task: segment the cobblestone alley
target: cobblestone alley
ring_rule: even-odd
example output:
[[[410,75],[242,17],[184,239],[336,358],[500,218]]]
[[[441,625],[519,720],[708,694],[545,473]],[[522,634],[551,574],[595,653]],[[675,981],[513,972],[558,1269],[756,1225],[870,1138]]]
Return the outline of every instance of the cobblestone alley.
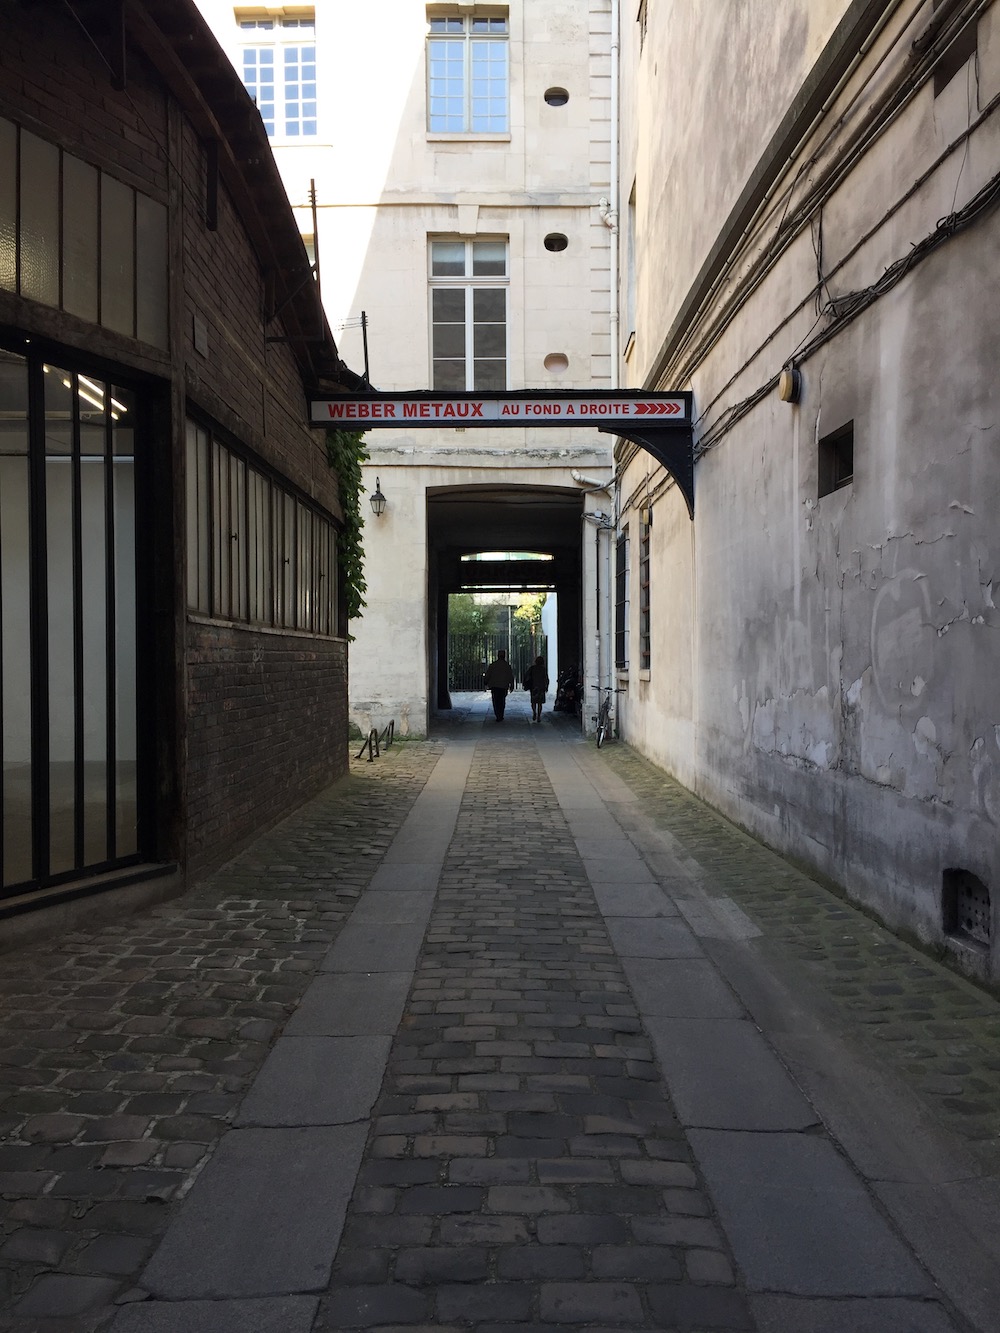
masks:
[[[302,810],[181,899],[126,920],[0,954],[0,1328],[15,1333],[305,1333],[332,1330],[682,1330],[686,1333],[996,1333],[1000,1328],[1000,1004],[755,843],[620,744],[598,751],[557,715],[531,726],[526,696],[515,694],[503,725],[487,717],[486,696],[468,696],[428,742],[403,741]]]

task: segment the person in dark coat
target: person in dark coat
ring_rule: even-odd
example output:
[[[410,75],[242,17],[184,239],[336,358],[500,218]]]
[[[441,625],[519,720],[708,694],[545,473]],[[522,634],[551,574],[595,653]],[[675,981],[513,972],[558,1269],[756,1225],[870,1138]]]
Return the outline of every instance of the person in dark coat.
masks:
[[[549,687],[549,680],[544,657],[539,655],[525,673],[524,686],[529,692],[532,709],[532,722],[541,722],[542,716],[542,709],[546,699]]]
[[[493,708],[497,722],[503,721],[507,694],[513,690],[515,683],[514,673],[507,660],[505,650],[499,650],[495,661],[490,664],[486,671],[484,678],[485,687],[491,691]]]

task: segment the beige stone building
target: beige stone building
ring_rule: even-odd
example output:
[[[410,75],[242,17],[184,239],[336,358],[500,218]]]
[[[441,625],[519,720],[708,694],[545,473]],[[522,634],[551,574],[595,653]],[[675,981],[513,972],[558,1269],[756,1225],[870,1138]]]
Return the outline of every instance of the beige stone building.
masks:
[[[376,11],[338,4],[242,6],[203,0],[200,6],[258,104],[303,235],[316,237],[323,299],[344,360],[381,390],[604,389],[614,386],[611,271],[615,260],[612,11],[605,1],[527,0],[507,6],[386,0]],[[383,516],[366,518],[367,611],[352,627],[350,712],[363,731],[392,719],[405,733],[424,734],[430,711],[447,701],[446,596],[474,580],[473,553],[519,550],[547,556],[559,611],[550,665],[584,660],[589,677],[610,679],[611,656],[606,623],[598,625],[593,582],[608,579],[609,542],[601,520],[586,522],[583,511],[610,510],[610,495],[592,489],[612,475],[611,437],[594,431],[526,429],[370,431],[364,484],[387,497]]]
[[[998,682],[997,537],[1000,467],[997,361],[1000,162],[1000,5],[969,0],[808,0],[748,5],[729,0],[645,0],[622,22],[622,359],[625,384],[695,393],[695,521],[668,476],[630,446],[619,447],[619,668],[624,732],[629,741],[756,835],[823,873],[896,926],[950,950],[971,971],[1000,978],[996,900],[1000,874],[1000,694]]]

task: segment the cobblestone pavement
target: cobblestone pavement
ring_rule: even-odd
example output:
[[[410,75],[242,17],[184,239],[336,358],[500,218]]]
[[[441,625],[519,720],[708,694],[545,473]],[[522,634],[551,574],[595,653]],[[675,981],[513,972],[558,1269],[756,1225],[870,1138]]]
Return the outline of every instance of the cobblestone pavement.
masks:
[[[411,1325],[480,1329],[480,1333],[560,1326],[741,1330],[753,1328],[707,1196],[675,1117],[572,837],[534,746],[496,741],[477,750],[404,1020],[395,1042],[328,1295],[314,1327],[335,1330]]]
[[[1000,1003],[884,929],[733,827],[625,746],[581,747],[571,735],[572,719],[545,717],[553,749],[545,762],[515,694],[503,728],[460,706],[431,742],[404,742],[327,792],[178,901],[109,926],[0,956],[0,1328],[5,1333],[105,1333],[111,1326],[176,1333],[291,1333],[351,1330],[531,1333],[537,1329],[660,1329],[667,1333],[805,1333],[802,1302],[744,1293],[744,1278],[676,1111],[639,1013],[551,778],[555,726],[640,851],[651,829],[684,869],[755,933],[751,951],[879,1066],[891,1070],[938,1126],[995,1177],[1000,1129]],[[184,1219],[183,1201],[208,1183],[204,1168],[285,1026],[321,973],[339,934],[444,755],[477,742],[403,1016],[390,1053],[328,1288],[297,1288],[266,1317],[256,1302],[146,1300],[142,1273],[168,1227]],[[883,1315],[835,1301],[815,1303],[807,1333],[928,1333],[972,1327],[935,1293],[908,1289]],[[728,946],[698,935],[718,966]],[[976,1329],[998,1330],[988,1306]]]
[[[390,762],[354,764],[351,777],[316,799],[181,899],[111,925],[0,955],[0,1327],[22,1333],[84,1333],[108,1325],[114,1298],[134,1283],[173,1213],[206,1161],[282,1027],[358,899],[440,754],[439,743],[394,746]]]
[[[665,830],[708,882],[737,905],[761,928],[769,945],[793,971],[796,985],[806,987],[834,1008],[833,1023],[868,1052],[878,1065],[893,1070],[940,1125],[963,1140],[988,1173],[1000,1173],[1000,1004],[996,996],[963,978],[929,954],[904,942],[859,910],[739,830],[626,745],[603,748],[600,758],[640,797],[644,816],[658,829]]]

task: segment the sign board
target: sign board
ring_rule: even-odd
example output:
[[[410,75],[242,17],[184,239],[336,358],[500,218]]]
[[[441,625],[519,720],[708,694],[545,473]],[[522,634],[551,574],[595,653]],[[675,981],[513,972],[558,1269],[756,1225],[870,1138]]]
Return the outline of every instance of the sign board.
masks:
[[[350,429],[444,427],[472,427],[579,426],[613,431],[616,426],[649,427],[691,426],[691,400],[689,394],[665,394],[627,390],[594,392],[513,392],[489,394],[424,392],[355,394],[311,401],[309,418],[313,427],[342,426]]]

